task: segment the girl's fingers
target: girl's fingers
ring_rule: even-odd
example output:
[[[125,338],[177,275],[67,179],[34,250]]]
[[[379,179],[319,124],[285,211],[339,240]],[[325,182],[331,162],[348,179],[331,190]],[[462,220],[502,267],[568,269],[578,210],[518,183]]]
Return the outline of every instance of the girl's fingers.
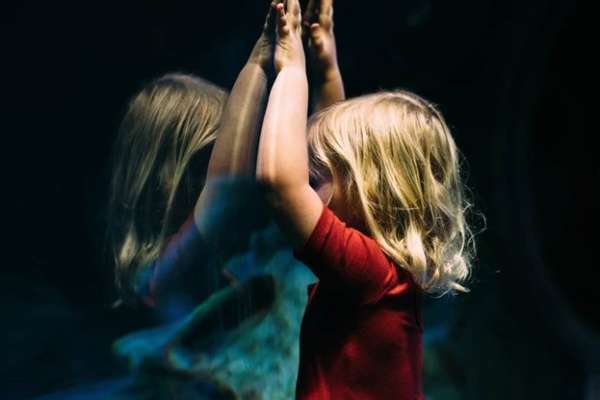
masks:
[[[294,18],[298,25],[301,18],[301,8],[299,2],[299,0],[286,0],[286,8],[289,14],[291,14]]]
[[[293,24],[294,29],[298,32],[295,33],[301,34],[302,28],[302,14],[300,2],[299,0],[291,0],[293,5],[293,13],[294,17]]]
[[[304,15],[303,18],[303,25],[307,30],[313,23],[317,23],[321,24],[324,29],[328,29],[328,26],[332,24],[333,14],[333,0],[310,0]]]
[[[295,13],[300,23],[302,16],[301,9],[300,0],[293,0],[294,3]]]
[[[277,25],[278,33],[280,36],[284,36],[288,34],[289,32],[287,25],[287,16],[286,16],[284,4],[281,2],[279,2],[275,4],[275,8],[277,16]]]
[[[295,1],[293,0],[285,0],[285,4],[287,12],[292,15],[295,15],[296,12],[295,7]]]
[[[323,47],[323,42],[322,37],[321,26],[317,23],[313,23],[310,27],[311,43],[317,50],[321,50]]]
[[[320,7],[319,11],[320,15],[329,15],[332,13],[333,5],[333,0],[320,0],[319,3],[320,3]]]

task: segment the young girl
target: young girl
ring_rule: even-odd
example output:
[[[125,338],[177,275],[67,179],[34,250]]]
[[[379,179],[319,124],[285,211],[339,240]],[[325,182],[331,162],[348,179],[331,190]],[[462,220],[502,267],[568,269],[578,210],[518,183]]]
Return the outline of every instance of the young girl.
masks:
[[[423,292],[467,291],[462,285],[470,271],[470,254],[466,246],[470,241],[470,234],[464,218],[466,203],[459,174],[458,150],[442,116],[429,102],[407,91],[382,92],[338,103],[313,116],[308,127],[306,122],[308,91],[300,24],[299,0],[286,0],[284,4],[277,4],[278,20],[275,64],[278,74],[271,92],[261,134],[256,175],[269,189],[269,200],[283,229],[288,233],[296,249],[296,254],[318,277],[318,282],[309,287],[309,300],[302,323],[300,343],[300,361],[296,392],[298,399],[424,399],[421,383],[423,326],[420,303]]]

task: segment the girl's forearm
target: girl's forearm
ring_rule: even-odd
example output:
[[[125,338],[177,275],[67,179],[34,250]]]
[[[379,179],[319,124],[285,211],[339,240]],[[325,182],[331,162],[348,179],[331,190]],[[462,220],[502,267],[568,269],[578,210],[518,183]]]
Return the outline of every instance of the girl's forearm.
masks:
[[[307,151],[306,128],[308,101],[308,85],[305,68],[298,66],[284,67],[278,74],[270,94],[261,134],[257,165],[257,176],[259,180],[276,190],[281,190],[293,187],[299,187],[308,183],[308,156]]]
[[[251,176],[255,169],[255,165],[259,128],[265,104],[268,80],[265,71],[261,66],[249,62],[244,66],[237,79],[227,101],[221,120],[221,124],[210,160],[207,175],[207,181],[212,178],[226,176]]]
[[[324,73],[322,78],[315,83],[315,90],[312,103],[315,113],[337,102],[345,100],[345,92],[342,77],[338,67],[336,67],[326,73]]]

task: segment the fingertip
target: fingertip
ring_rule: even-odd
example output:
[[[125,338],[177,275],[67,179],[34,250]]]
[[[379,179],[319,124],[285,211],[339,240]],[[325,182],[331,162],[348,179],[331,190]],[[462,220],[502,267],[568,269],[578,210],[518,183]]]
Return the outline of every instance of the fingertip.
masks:
[[[320,30],[321,26],[317,23],[314,23],[310,25],[310,35],[313,40],[315,43],[320,36]]]

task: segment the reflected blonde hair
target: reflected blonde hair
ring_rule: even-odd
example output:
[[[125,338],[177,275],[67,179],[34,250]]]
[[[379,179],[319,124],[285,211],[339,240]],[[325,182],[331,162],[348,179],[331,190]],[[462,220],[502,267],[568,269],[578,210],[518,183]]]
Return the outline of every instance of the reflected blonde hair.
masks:
[[[410,92],[398,90],[364,96],[336,104],[311,117],[308,135],[312,181],[331,179],[342,193],[344,201],[358,209],[360,217],[370,234],[397,265],[409,271],[419,286],[427,292],[441,294],[456,291],[468,291],[462,284],[470,274],[472,258],[475,250],[473,236],[465,218],[466,211],[472,206],[465,198],[465,188],[461,182],[458,149],[441,114],[431,103]]]
[[[157,259],[168,236],[173,233],[181,222],[181,215],[189,214],[201,189],[206,171],[196,170],[194,160],[201,156],[209,158],[199,150],[210,148],[215,139],[227,93],[219,88],[195,76],[182,74],[168,74],[148,84],[132,98],[119,128],[113,151],[111,190],[109,202],[109,240],[116,271],[116,285],[124,300],[132,300],[136,298],[135,278],[140,270]],[[181,198],[186,196],[184,210],[174,209],[181,208]]]

